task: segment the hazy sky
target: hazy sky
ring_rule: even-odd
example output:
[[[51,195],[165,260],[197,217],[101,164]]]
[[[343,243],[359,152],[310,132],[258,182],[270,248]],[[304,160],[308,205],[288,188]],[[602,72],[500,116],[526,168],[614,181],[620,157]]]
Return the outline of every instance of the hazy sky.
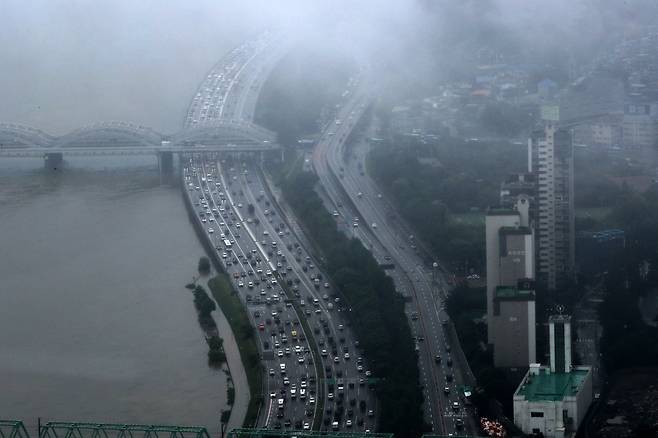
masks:
[[[607,30],[608,21],[626,17],[604,5],[615,0],[208,0],[0,0],[0,121],[22,122],[58,135],[95,121],[122,120],[142,124],[168,134],[180,128],[187,105],[198,84],[209,69],[227,50],[266,28],[286,25],[307,42],[325,51],[328,45],[343,51],[365,51],[374,59],[389,59],[386,68],[393,74],[409,75],[409,81],[435,74],[434,66],[458,61],[453,50],[453,60],[444,56],[451,47],[472,38],[484,27],[509,31],[509,40],[530,47],[555,44],[562,38],[596,39]],[[625,0],[622,4],[650,2],[654,0]],[[445,51],[440,48],[441,38],[447,41]]]
[[[62,133],[93,121],[124,120],[144,124],[165,132],[178,131],[190,97],[207,70],[230,48],[260,27],[254,19],[240,22],[224,12],[217,1],[178,2],[157,0],[2,0],[2,13],[0,17],[0,99],[0,120],[26,123],[54,133]]]
[[[376,38],[369,25],[373,2],[270,0],[1,0],[0,23],[0,120],[28,124],[55,134],[61,134],[94,121],[123,120],[143,124],[164,132],[173,132],[179,129],[187,104],[207,70],[228,50],[249,36],[271,26],[287,24],[306,35],[306,39],[319,41],[343,26],[359,29],[358,39],[365,41]],[[390,1],[383,16],[396,17],[409,9],[401,7],[402,1]]]

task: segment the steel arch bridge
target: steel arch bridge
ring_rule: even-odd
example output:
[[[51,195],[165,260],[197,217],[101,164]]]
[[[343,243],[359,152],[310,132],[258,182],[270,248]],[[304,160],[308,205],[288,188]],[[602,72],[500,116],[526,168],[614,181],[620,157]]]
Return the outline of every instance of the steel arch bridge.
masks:
[[[0,157],[10,158],[25,157],[40,157],[48,153],[61,153],[67,155],[139,155],[163,152],[181,153],[190,152],[224,152],[247,151],[266,151],[278,148],[275,133],[250,122],[241,120],[226,120],[222,119],[187,128],[171,136],[165,136],[150,128],[126,122],[106,122],[93,124],[76,130],[60,137],[54,137],[40,130],[17,124],[0,124]]]
[[[100,423],[68,422],[48,422],[39,430],[39,438],[211,438],[206,429],[202,427],[166,425],[124,424]],[[21,421],[9,420],[0,420],[0,438],[31,438]]]
[[[22,422],[14,420],[0,420],[0,438],[29,438],[29,435]]]
[[[164,136],[150,128],[140,125],[133,124],[128,122],[111,121],[96,123],[80,128],[56,139],[53,143],[53,147],[100,146],[153,146],[160,145]]]
[[[49,147],[55,139],[53,136],[41,130],[25,125],[13,123],[0,123],[0,148],[37,147]]]

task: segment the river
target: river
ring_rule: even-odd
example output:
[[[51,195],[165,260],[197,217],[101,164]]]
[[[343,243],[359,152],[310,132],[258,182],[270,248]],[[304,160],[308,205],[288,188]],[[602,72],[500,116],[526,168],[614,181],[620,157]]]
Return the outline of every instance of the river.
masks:
[[[201,425],[213,433],[218,431],[220,410],[226,409],[227,377],[223,371],[210,369],[207,364],[207,346],[197,321],[191,294],[184,287],[196,273],[196,264],[204,252],[190,224],[179,187],[174,184],[161,184],[157,170],[147,159],[123,158],[78,159],[62,172],[44,171],[39,160],[5,160],[0,163],[0,418],[21,419],[33,433],[38,416],[45,420]],[[227,353],[236,388],[236,403],[229,427],[238,427],[247,405],[246,380],[235,341],[221,312],[214,313]]]

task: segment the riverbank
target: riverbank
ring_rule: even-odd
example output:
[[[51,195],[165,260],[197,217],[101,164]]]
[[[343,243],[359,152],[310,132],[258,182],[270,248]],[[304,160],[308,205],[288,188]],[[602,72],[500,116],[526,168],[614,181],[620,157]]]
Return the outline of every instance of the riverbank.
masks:
[[[216,277],[209,280],[208,285],[213,296],[226,318],[231,328],[236,341],[249,386],[250,399],[244,421],[244,427],[255,427],[259,411],[263,402],[263,376],[264,370],[262,365],[254,331],[244,307],[232,287],[229,277],[224,273],[218,273]],[[241,389],[236,386],[237,391]]]
[[[185,189],[186,185],[182,170],[179,168],[183,199],[188,213],[189,219],[201,243],[204,247],[211,263],[217,273],[216,277],[209,279],[208,286],[219,308],[219,312],[226,321],[227,329],[232,335],[240,362],[240,370],[243,380],[232,380],[235,391],[236,402],[232,408],[227,430],[240,427],[256,426],[258,415],[264,398],[262,386],[264,369],[261,363],[261,357],[246,310],[235,293],[233,288],[216,251],[197,217],[189,191]],[[238,400],[244,408],[237,412]],[[251,340],[247,339],[246,333],[251,333]],[[246,359],[251,362],[247,365]]]

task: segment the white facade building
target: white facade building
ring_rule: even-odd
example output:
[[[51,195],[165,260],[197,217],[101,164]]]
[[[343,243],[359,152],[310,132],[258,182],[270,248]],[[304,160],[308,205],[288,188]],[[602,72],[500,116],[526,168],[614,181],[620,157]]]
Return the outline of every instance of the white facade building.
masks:
[[[560,280],[567,278],[572,273],[575,262],[575,230],[573,168],[573,148],[571,134],[568,130],[559,128],[556,123],[546,121],[544,129],[535,132],[529,142],[529,171],[536,173],[536,191],[537,263],[537,279],[550,290],[555,290]]]

